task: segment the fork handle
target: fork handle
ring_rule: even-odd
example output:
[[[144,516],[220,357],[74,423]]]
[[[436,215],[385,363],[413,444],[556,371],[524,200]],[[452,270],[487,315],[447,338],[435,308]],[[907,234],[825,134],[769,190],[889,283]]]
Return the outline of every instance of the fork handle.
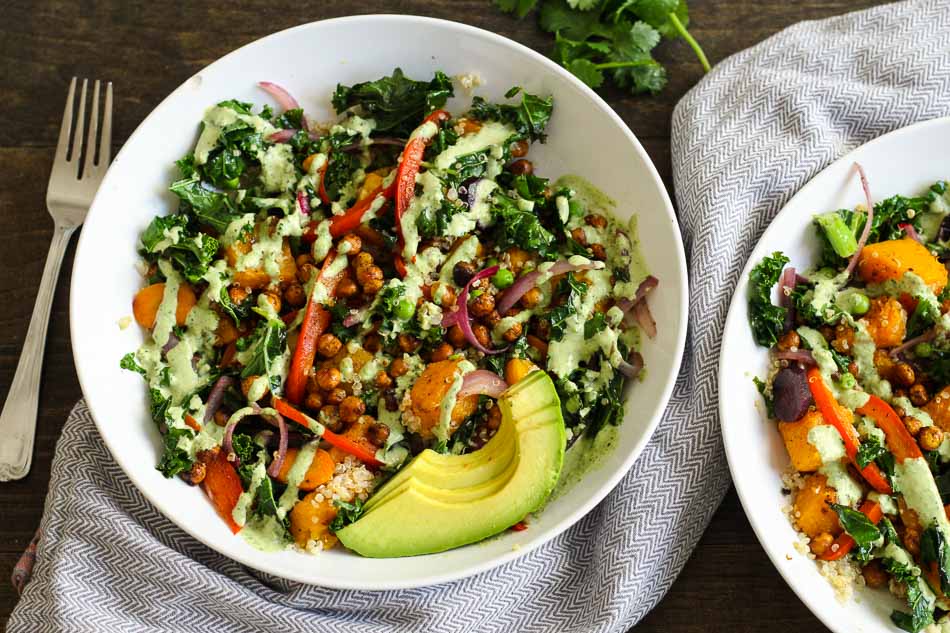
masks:
[[[30,470],[37,419],[39,388],[46,336],[51,306],[58,277],[65,251],[75,227],[64,227],[56,225],[54,231],[29,327],[12,383],[0,417],[0,482],[24,478]]]

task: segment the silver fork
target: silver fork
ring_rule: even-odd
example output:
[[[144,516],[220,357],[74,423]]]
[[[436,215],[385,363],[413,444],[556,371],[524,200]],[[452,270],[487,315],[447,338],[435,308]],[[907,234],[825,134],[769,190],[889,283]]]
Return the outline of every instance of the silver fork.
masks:
[[[71,236],[83,222],[88,209],[110,163],[113,92],[111,82],[105,83],[105,96],[101,134],[99,128],[100,80],[93,83],[90,119],[88,123],[88,136],[84,139],[88,80],[82,80],[75,130],[73,130],[73,113],[77,80],[75,76],[70,83],[66,105],[47,193],[47,207],[54,221],[54,232],[29,327],[13,380],[0,417],[0,481],[20,479],[28,474],[31,463],[36,426],[40,378],[50,309],[63,257]]]

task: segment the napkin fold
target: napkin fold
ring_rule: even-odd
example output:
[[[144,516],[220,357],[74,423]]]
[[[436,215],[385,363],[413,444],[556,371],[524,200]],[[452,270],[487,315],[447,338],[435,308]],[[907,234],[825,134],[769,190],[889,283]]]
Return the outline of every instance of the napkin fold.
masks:
[[[674,111],[672,149],[676,195],[691,272],[690,334],[682,368],[665,418],[638,461],[613,492],[573,528],[518,560],[472,578],[433,587],[378,593],[332,590],[289,582],[243,567],[193,540],[151,506],[122,473],[99,438],[84,402],[80,402],[69,416],[57,447],[32,577],[8,623],[8,632],[205,631],[489,632],[624,631],[641,619],[663,596],[681,570],[727,488],[729,480],[718,429],[716,372],[723,324],[731,295],[752,245],[787,199],[824,166],[865,141],[910,123],[950,113],[950,0],[915,0],[817,22],[802,23],[724,61],[685,96]]]

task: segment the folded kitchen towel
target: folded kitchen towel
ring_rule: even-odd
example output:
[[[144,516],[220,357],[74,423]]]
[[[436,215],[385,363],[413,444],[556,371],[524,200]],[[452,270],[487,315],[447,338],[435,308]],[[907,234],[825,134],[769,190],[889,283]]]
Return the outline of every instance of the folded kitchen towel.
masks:
[[[331,590],[287,582],[247,569],[197,543],[151,507],[112,461],[83,402],[70,414],[57,449],[33,575],[8,623],[10,633],[25,631],[340,631],[353,632],[416,631],[626,631],[660,600],[683,566],[727,488],[728,477],[718,431],[716,369],[723,321],[737,277],[756,239],[787,199],[822,167],[854,147],[889,130],[950,112],[950,0],[904,2],[824,21],[799,24],[719,64],[676,108],[673,123],[673,159],[677,199],[692,272],[691,330],[683,368],[661,427],[629,474],[593,512],[549,544],[495,570],[443,586],[382,593]]]

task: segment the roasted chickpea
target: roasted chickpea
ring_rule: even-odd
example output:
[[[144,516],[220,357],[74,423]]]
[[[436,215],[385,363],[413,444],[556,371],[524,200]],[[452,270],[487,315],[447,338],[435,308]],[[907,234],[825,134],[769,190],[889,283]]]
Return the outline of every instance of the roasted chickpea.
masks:
[[[507,342],[513,342],[521,336],[523,331],[523,327],[521,323],[516,322],[507,330],[502,334],[502,338]]]
[[[338,407],[334,405],[326,404],[320,410],[319,421],[329,429],[334,432],[339,432],[343,430],[343,424],[341,419],[340,419]]]
[[[834,537],[830,533],[822,532],[811,539],[809,546],[812,553],[816,556],[820,556],[825,553],[834,541]]]
[[[376,422],[373,422],[367,427],[365,432],[368,440],[374,445],[378,447],[381,447],[385,445],[388,439],[390,433],[390,429],[387,425]]]
[[[443,342],[434,348],[431,353],[430,358],[430,362],[436,362],[448,359],[454,352],[453,346],[446,342]]]
[[[541,290],[536,287],[529,290],[521,297],[520,302],[523,307],[527,309],[531,309],[535,307],[539,304],[542,297]]]
[[[287,304],[295,308],[301,307],[305,304],[307,299],[306,294],[301,284],[297,283],[292,283],[286,287],[283,294]]]
[[[915,406],[923,406],[930,400],[926,387],[922,384],[918,384],[911,386],[908,393],[911,401]]]
[[[381,389],[386,389],[392,386],[393,380],[384,370],[380,370],[375,377],[374,382],[377,387]]]
[[[588,241],[585,232],[582,227],[577,227],[571,231],[571,238],[579,244],[584,247],[588,246]]]
[[[199,485],[204,479],[206,475],[206,464],[200,461],[195,461],[189,471],[180,473],[180,477],[190,485]]]
[[[303,265],[298,267],[296,276],[299,283],[306,284],[317,271],[316,267],[310,263],[306,263]]]
[[[271,305],[275,313],[279,313],[282,306],[281,299],[277,293],[268,291],[268,292],[263,293],[263,296],[267,302]]]
[[[605,247],[602,244],[596,243],[590,246],[591,251],[594,259],[596,260],[603,261],[607,259],[607,255]]]
[[[318,338],[317,345],[317,350],[319,354],[325,358],[330,358],[336,355],[342,347],[342,342],[336,336],[331,333],[324,333]]]
[[[395,391],[392,389],[388,389],[383,393],[383,397],[386,410],[392,412],[396,412],[399,408],[399,403],[397,399]]]
[[[390,375],[394,378],[404,375],[408,372],[408,365],[402,357],[393,360],[388,369]]]
[[[881,588],[887,585],[888,581],[888,574],[886,573],[878,560],[872,560],[862,568],[862,575],[867,586],[874,589]]]
[[[776,346],[779,351],[788,351],[794,348],[795,349],[799,348],[801,344],[799,336],[795,330],[791,329],[779,339]]]
[[[447,339],[450,344],[457,348],[462,348],[467,344],[467,340],[460,326],[456,325],[452,325],[447,332]]]
[[[223,427],[227,425],[227,422],[230,416],[222,410],[220,409],[214,413],[213,419],[216,425]]]
[[[483,322],[490,328],[494,328],[497,323],[503,318],[496,310],[492,310],[488,315],[482,318]]]
[[[457,262],[453,268],[453,280],[458,287],[463,287],[474,277],[477,272],[475,264],[471,262]]]
[[[923,426],[920,420],[911,416],[903,417],[904,424],[908,432],[912,435],[916,436],[921,430]]]
[[[473,316],[477,318],[486,316],[494,310],[495,304],[495,300],[492,294],[483,291],[483,292],[473,299],[472,300],[469,305],[469,310]]]
[[[487,347],[491,346],[491,342],[489,333],[487,327],[479,323],[474,325],[472,329],[476,339],[481,345]]]
[[[317,392],[311,392],[306,395],[304,403],[305,407],[313,411],[318,411],[322,408],[324,404],[322,396]]]
[[[354,396],[348,396],[339,404],[339,413],[342,420],[347,423],[354,423],[359,417],[365,413],[366,406],[361,398]]]
[[[374,295],[382,288],[384,281],[384,276],[380,267],[374,265],[367,268],[360,275],[360,272],[357,273],[357,279],[362,286],[363,292],[370,295]]]
[[[363,345],[364,349],[369,352],[374,354],[380,350],[382,345],[380,336],[377,334],[369,334],[364,338]]]
[[[343,298],[347,298],[351,297],[359,292],[359,289],[356,283],[349,277],[345,277],[338,282],[336,289],[337,295]]]
[[[230,301],[236,305],[242,304],[248,297],[251,293],[250,289],[241,286],[233,285],[228,290]]]
[[[405,353],[413,353],[419,348],[421,344],[419,340],[411,335],[406,333],[403,333],[398,336],[398,345],[400,350]]]
[[[497,404],[493,404],[491,408],[488,411],[486,421],[486,425],[489,429],[494,430],[498,429],[501,424],[501,412]]]
[[[322,368],[317,371],[316,378],[317,383],[322,390],[329,391],[336,388],[340,383],[342,379],[341,372],[336,367],[331,367],[327,368]]]
[[[362,245],[362,241],[360,237],[354,234],[348,234],[342,238],[338,244],[338,250],[345,253],[349,256],[357,256],[361,251]]]
[[[300,268],[306,264],[310,264],[312,265],[314,261],[312,255],[306,253],[302,253],[296,257],[295,262],[297,267]]]
[[[595,228],[605,228],[607,225],[607,220],[604,216],[597,214],[590,214],[585,217],[586,224]]]
[[[354,270],[359,274],[360,272],[365,270],[375,263],[371,254],[365,251],[362,251],[357,254],[353,261]]]
[[[511,144],[510,150],[511,156],[517,158],[521,158],[528,154],[529,149],[529,145],[528,141],[523,139]]]
[[[347,396],[346,391],[339,387],[329,390],[324,399],[327,404],[334,405],[340,405]]]
[[[891,374],[892,379],[896,382],[905,387],[910,387],[914,385],[916,376],[913,367],[905,362],[899,362],[894,367]]]
[[[432,296],[441,307],[446,308],[454,306],[457,302],[457,296],[453,287],[447,284],[443,284],[442,282],[436,282],[432,287]]]
[[[527,159],[522,158],[514,161],[507,166],[508,171],[515,175],[529,175],[533,173],[533,163]]]
[[[841,353],[850,355],[852,353],[854,336],[854,329],[849,326],[842,324],[838,324],[834,330],[834,337],[831,343],[832,348]]]
[[[923,450],[928,451],[937,450],[943,441],[943,432],[938,426],[929,426],[921,429],[917,436],[918,443]]]

